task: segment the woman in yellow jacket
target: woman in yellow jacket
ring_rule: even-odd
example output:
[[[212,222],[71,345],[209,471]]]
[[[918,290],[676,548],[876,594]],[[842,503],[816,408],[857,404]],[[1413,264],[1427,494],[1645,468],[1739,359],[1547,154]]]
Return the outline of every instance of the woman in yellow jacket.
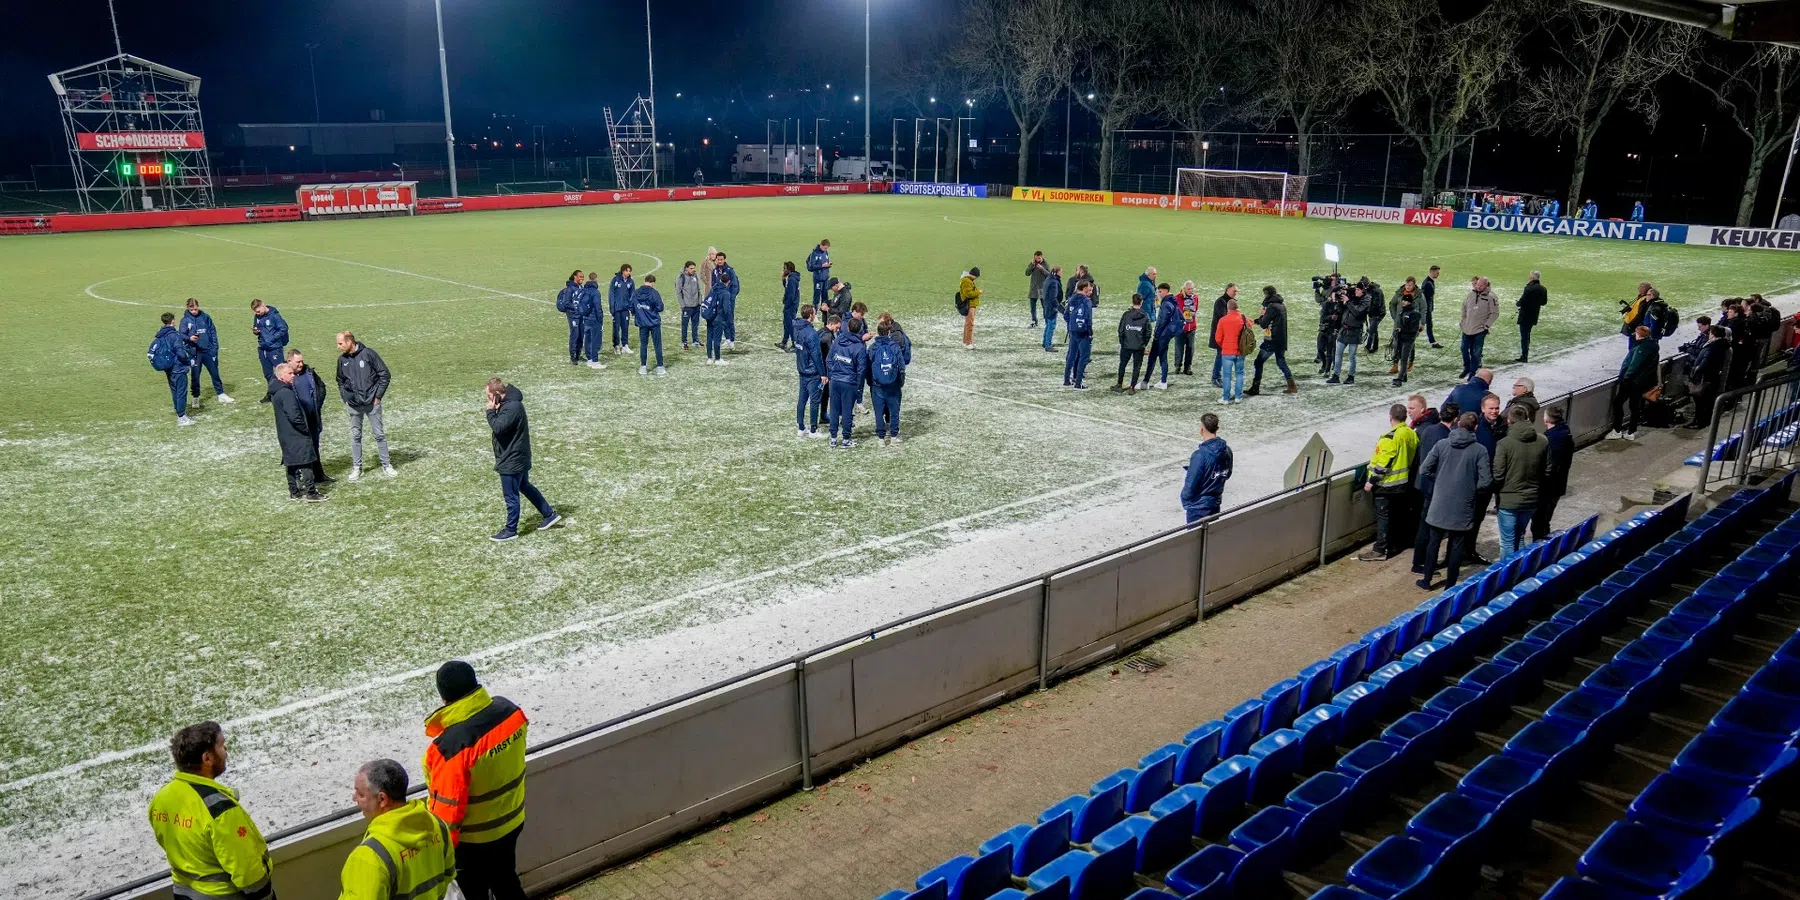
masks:
[[[972,267],[962,276],[959,287],[959,296],[967,306],[963,331],[963,347],[971,351],[974,347],[973,337],[976,313],[980,303],[981,290],[976,285],[975,281],[981,274],[979,267]]]

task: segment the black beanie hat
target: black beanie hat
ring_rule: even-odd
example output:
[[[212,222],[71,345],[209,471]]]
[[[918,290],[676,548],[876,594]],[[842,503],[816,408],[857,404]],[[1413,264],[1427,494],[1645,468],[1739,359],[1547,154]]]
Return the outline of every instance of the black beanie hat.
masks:
[[[977,278],[981,276],[981,272],[979,267],[971,267],[969,271],[970,275]]]
[[[465,661],[453,660],[443,664],[436,673],[436,685],[443,702],[451,703],[466,697],[480,687],[473,667]]]

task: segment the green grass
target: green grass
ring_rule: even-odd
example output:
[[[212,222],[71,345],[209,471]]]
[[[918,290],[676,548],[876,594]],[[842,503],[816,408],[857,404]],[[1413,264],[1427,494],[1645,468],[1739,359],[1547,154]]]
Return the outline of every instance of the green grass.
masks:
[[[0,381],[10,388],[0,427],[5,514],[0,520],[0,685],[0,784],[159,738],[184,721],[230,718],[806,559],[1025,500],[1001,518],[1031,517],[1082,503],[1080,493],[1031,501],[1047,492],[1186,455],[1194,422],[1216,396],[1194,383],[1138,399],[1060,390],[1060,357],[1043,354],[1025,323],[1022,268],[1034,248],[1067,267],[1089,262],[1105,295],[1091,380],[1110,379],[1115,349],[1106,336],[1140,269],[1154,263],[1167,281],[1196,280],[1208,301],[1228,279],[1244,285],[1247,302],[1272,282],[1290,298],[1296,368],[1307,372],[1315,308],[1307,284],[1327,239],[1344,246],[1347,274],[1368,273],[1392,289],[1433,261],[1445,266],[1441,327],[1453,332],[1459,285],[1475,272],[1493,277],[1504,308],[1488,357],[1517,355],[1510,306],[1528,270],[1542,268],[1552,299],[1533,341],[1539,356],[1616,331],[1616,299],[1648,277],[1689,316],[1721,296],[1788,286],[1791,259],[1775,253],[1054,205],[880,197],[690,203],[7,239],[0,242]],[[836,455],[792,437],[792,359],[771,349],[779,333],[779,263],[800,260],[821,235],[832,238],[837,269],[873,311],[893,310],[919,345],[903,413],[908,445]],[[394,372],[387,422],[400,478],[343,482],[349,450],[341,403],[327,407],[326,467],[341,477],[327,505],[289,503],[249,333],[251,296],[281,308],[297,346],[329,374],[332,332],[351,328],[382,353]],[[643,380],[621,359],[601,373],[566,365],[564,320],[546,302],[571,270],[656,265],[671,303],[674,272],[712,244],[727,249],[745,282],[736,364],[705,368],[666,325],[669,377]],[[481,408],[481,384],[493,374],[520,385],[532,417],[539,484],[571,521],[566,532],[495,546],[485,540],[502,515]],[[192,428],[176,429],[164,383],[143,358],[159,313],[197,296],[221,326],[223,370],[237,407],[206,402]],[[717,619],[833,576],[817,566],[658,612],[632,626],[643,633]],[[1309,391],[1300,405],[1245,404],[1224,416],[1237,435],[1273,434],[1369,401],[1354,391]],[[949,293],[969,264],[987,272],[978,353],[960,353]],[[922,537],[856,555],[865,570],[938,545]],[[1420,360],[1426,375],[1452,377],[1453,353]],[[1149,497],[1147,509],[1173,508],[1174,498]]]

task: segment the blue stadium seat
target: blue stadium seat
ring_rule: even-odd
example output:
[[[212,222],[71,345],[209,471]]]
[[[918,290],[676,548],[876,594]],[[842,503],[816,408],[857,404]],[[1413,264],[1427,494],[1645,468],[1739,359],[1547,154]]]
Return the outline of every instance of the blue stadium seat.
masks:
[[[1403,836],[1390,836],[1352,864],[1348,872],[1348,879],[1352,885],[1376,896],[1390,900],[1412,900],[1428,896],[1437,855],[1434,848]]]
[[[947,900],[947,888],[945,883],[940,881],[923,888],[910,892],[902,890],[892,890],[880,896],[877,900]]]
[[[1790,767],[1800,756],[1800,751],[1787,742],[1747,739],[1737,735],[1708,731],[1697,735],[1677,755],[1671,771],[1678,774],[1687,774],[1704,780],[1713,779],[1729,784],[1756,786]]]
[[[1249,748],[1248,755],[1259,760],[1251,776],[1249,793],[1250,801],[1261,804],[1277,802],[1291,788],[1294,777],[1300,770],[1303,749],[1301,732],[1291,728],[1282,728],[1260,739]]]
[[[1220,762],[1202,777],[1200,786],[1206,789],[1205,796],[1199,799],[1196,821],[1197,833],[1214,835],[1226,830],[1241,819],[1244,804],[1247,800],[1250,781],[1258,760],[1248,755],[1236,755]]]
[[[1423,708],[1425,712],[1442,717],[1446,720],[1443,739],[1447,743],[1457,744],[1473,732],[1482,709],[1482,695],[1476,690],[1457,685],[1444,688],[1427,700]]]
[[[1800,708],[1782,702],[1776,697],[1751,693],[1741,693],[1723,707],[1714,717],[1711,725],[1728,733],[1743,735],[1757,740],[1793,742],[1800,734]]]
[[[1419,644],[1423,637],[1425,628],[1429,621],[1429,616],[1414,611],[1401,614],[1389,622],[1396,630],[1396,658],[1403,656],[1405,652]]]
[[[1422,774],[1431,770],[1432,761],[1437,757],[1441,745],[1445,724],[1444,718],[1420,711],[1414,711],[1403,715],[1381,733],[1380,740],[1398,749],[1397,764],[1402,779],[1410,773]]]
[[[1242,852],[1228,846],[1215,844],[1205,847],[1172,869],[1165,877],[1165,884],[1188,900],[1226,900],[1233,896],[1231,877],[1245,857]]]
[[[1124,809],[1126,813],[1140,813],[1149,809],[1152,803],[1168,793],[1173,787],[1173,777],[1177,759],[1173,754],[1152,754],[1155,758],[1141,769],[1126,769],[1108,776],[1094,785],[1091,793],[1097,795],[1117,785],[1123,785],[1126,790]]]
[[[1297,711],[1303,684],[1298,678],[1282,680],[1264,691],[1261,698],[1263,703],[1262,716],[1259,733],[1263,735],[1291,726]]]
[[[1354,779],[1334,771],[1317,773],[1290,792],[1285,799],[1286,807],[1300,814],[1300,820],[1295,829],[1296,856],[1300,863],[1307,864],[1325,857],[1336,848],[1348,810]]]
[[[1684,895],[1711,871],[1710,858],[1706,858],[1707,864],[1693,883],[1683,883],[1660,895],[1649,895],[1580,878],[1568,877],[1562,878],[1543,896],[1543,900],[1673,900]]]
[[[1010,885],[1010,867],[1012,852],[1011,847],[1002,847],[978,857],[959,856],[928,871],[917,880],[915,887],[922,889],[941,882],[947,886],[947,900],[984,900]]]
[[[1277,890],[1281,883],[1283,869],[1292,861],[1294,853],[1294,829],[1299,823],[1299,815],[1282,807],[1267,807],[1231,833],[1229,842],[1244,853],[1230,879],[1231,893],[1237,897],[1264,897]]]
[[[1298,677],[1302,684],[1297,704],[1297,709],[1309,709],[1328,701],[1333,691],[1332,687],[1338,666],[1338,662],[1334,660],[1323,660],[1309,665],[1301,670]]]
[[[1754,694],[1792,704],[1800,703],[1800,663],[1778,658],[1767,663],[1746,682],[1745,688]]]
[[[1367,733],[1385,702],[1382,685],[1361,680],[1333,696],[1332,704],[1342,709],[1340,734],[1344,740],[1356,739]]]
[[[1196,784],[1202,775],[1218,761],[1221,736],[1224,724],[1215,720],[1203,724],[1188,733],[1184,738],[1185,749],[1178,755],[1175,776],[1176,784]]]
[[[1070,843],[1070,830],[1074,817],[1070,815],[1059,815],[1035,825],[1019,824],[980,845],[980,854],[987,855],[1005,847],[1011,850],[1011,874],[1022,878],[1068,850]]]
[[[1665,771],[1657,776],[1629,805],[1627,816],[1632,821],[1695,837],[1708,838],[1716,842],[1752,819],[1760,809],[1761,801],[1752,795],[1752,788],[1746,785],[1730,786]]]
[[[1374,800],[1386,794],[1392,782],[1400,760],[1398,748],[1378,740],[1369,740],[1348,751],[1338,762],[1335,770],[1353,780],[1351,805],[1353,814],[1369,809]]]
[[[1314,707],[1296,717],[1294,729],[1300,733],[1302,768],[1306,771],[1313,771],[1328,765],[1335,752],[1341,729],[1341,709],[1328,703]]]
[[[1449,667],[1450,659],[1448,654],[1438,655],[1443,646],[1434,639],[1422,642],[1408,650],[1402,659],[1418,669],[1419,686],[1425,691],[1434,692],[1441,686],[1441,679]]]
[[[1594,880],[1647,894],[1660,895],[1693,876],[1696,866],[1710,871],[1711,861],[1706,854],[1707,841],[1632,822],[1619,821],[1612,824],[1577,860],[1577,873]]]
[[[1068,884],[1069,900],[1122,900],[1136,889],[1132,866],[1136,853],[1135,840],[1128,840],[1115,848],[1097,854],[1079,850],[1071,850],[1028,876],[1027,885],[1035,893],[1050,889],[1060,881]]]
[[[1495,755],[1482,760],[1458,781],[1457,792],[1490,803],[1497,807],[1495,827],[1508,828],[1528,821],[1526,815],[1535,800],[1536,792],[1543,776],[1543,769],[1531,763],[1503,755]]]
[[[1264,703],[1260,700],[1249,700],[1234,707],[1223,715],[1224,730],[1221,736],[1220,755],[1226,757],[1243,753],[1261,734],[1261,714]]]
[[[1366,669],[1377,669],[1388,662],[1394,657],[1397,638],[1396,630],[1390,625],[1381,625],[1364,634],[1362,640],[1368,647]]]
[[[1128,900],[1184,900],[1179,896],[1148,887],[1140,889],[1129,896]]]
[[[1123,817],[1125,788],[1122,783],[1092,796],[1084,795],[1074,795],[1049,808],[1039,818],[1040,824],[1065,815],[1071,817],[1070,838],[1072,843],[1085,844]]]
[[[1438,854],[1435,866],[1440,884],[1464,877],[1478,867],[1480,858],[1489,850],[1488,844],[1497,809],[1490,803],[1456,793],[1445,793],[1435,799],[1409,820],[1405,832],[1407,836],[1424,844]]]
[[[1170,815],[1159,818],[1141,815],[1128,817],[1096,837],[1090,846],[1097,852],[1109,851],[1132,841],[1137,848],[1132,867],[1139,872],[1157,871],[1171,866],[1192,852],[1193,819],[1195,804],[1189,801],[1178,805]]]
[[[1420,676],[1414,665],[1404,661],[1388,662],[1369,675],[1369,681],[1383,686],[1383,713],[1404,705],[1416,691]]]
[[[1333,694],[1341,691],[1362,679],[1368,660],[1368,645],[1360,641],[1343,646],[1330,657],[1338,663],[1332,687]]]
[[[1341,885],[1327,885],[1312,894],[1309,900],[1369,900],[1372,895],[1367,894],[1350,887]]]
[[[1556,786],[1569,779],[1572,767],[1580,761],[1588,731],[1560,722],[1541,720],[1529,724],[1511,737],[1503,748],[1504,755],[1526,762],[1543,770],[1543,779],[1547,787]]]

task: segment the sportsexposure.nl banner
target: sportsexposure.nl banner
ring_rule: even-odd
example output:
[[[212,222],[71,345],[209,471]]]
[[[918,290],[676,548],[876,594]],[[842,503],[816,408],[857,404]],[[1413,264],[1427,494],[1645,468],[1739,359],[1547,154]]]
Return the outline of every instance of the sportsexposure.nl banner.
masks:
[[[967,198],[985,198],[989,196],[986,184],[971,184],[924,182],[902,182],[893,182],[891,193],[901,195],[954,197]]]

